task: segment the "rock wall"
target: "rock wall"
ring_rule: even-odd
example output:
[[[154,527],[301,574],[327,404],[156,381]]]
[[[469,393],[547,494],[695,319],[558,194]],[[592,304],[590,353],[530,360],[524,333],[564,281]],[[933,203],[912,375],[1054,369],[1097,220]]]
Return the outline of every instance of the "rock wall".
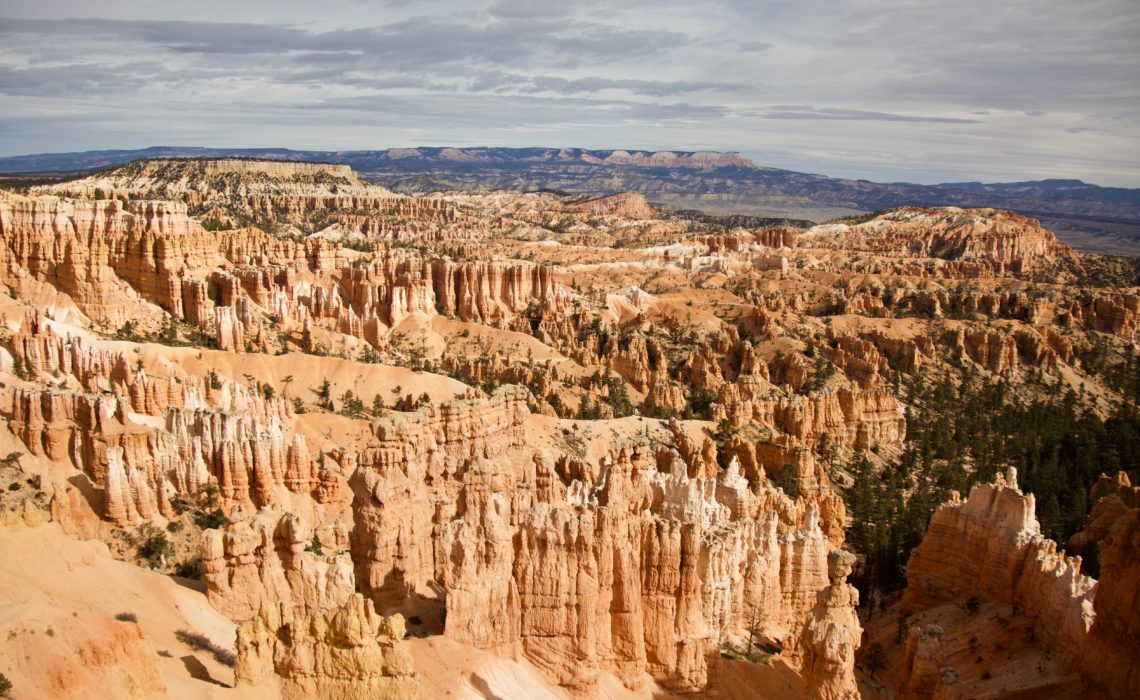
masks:
[[[777,429],[810,445],[816,443],[826,434],[833,440],[866,449],[876,442],[897,444],[905,438],[905,421],[895,396],[885,388],[863,389],[853,386],[820,391],[806,396],[790,394],[758,376],[744,376],[734,383],[722,385],[714,420],[726,419],[743,428],[751,421]]]
[[[1059,657],[1069,663],[1076,659],[1095,618],[1092,604],[1098,582],[1080,574],[1080,557],[1067,557],[1054,542],[1043,537],[1035,515],[1034,495],[1021,493],[1016,484],[1016,471],[1011,469],[1009,476],[993,484],[975,485],[968,500],[944,505],[936,509],[921,545],[913,551],[907,566],[907,588],[903,607],[917,605],[923,600],[955,600],[975,596],[1008,603],[1017,603],[1029,616],[1037,617],[1043,636],[1051,642]]]
[[[333,468],[322,470],[307,448],[304,437],[294,431],[293,405],[283,398],[267,398],[254,389],[227,378],[154,376],[130,367],[133,362],[125,352],[101,350],[79,337],[62,338],[54,333],[42,318],[31,319],[12,341],[31,373],[62,385],[51,389],[33,385],[12,388],[10,427],[33,455],[42,455],[85,472],[104,494],[102,516],[121,526],[172,515],[172,498],[193,497],[208,483],[215,483],[227,503],[250,504],[259,507],[279,502],[287,494],[312,494],[319,502],[334,491],[329,484],[341,478]]]
[[[1096,617],[1081,653],[1081,668],[1085,674],[1108,688],[1115,699],[1140,697],[1140,510],[1134,509],[1120,515],[1110,528],[1108,537],[1102,541],[1099,550],[1101,576],[1093,603]]]
[[[327,527],[325,541],[296,515],[266,509],[251,517],[236,521],[219,530],[208,530],[203,533],[201,558],[208,599],[213,607],[235,621],[245,621],[256,615],[264,601],[272,601],[308,614],[344,605],[356,591],[351,559],[347,556],[348,534],[343,528]],[[318,554],[312,546],[315,540],[322,551],[327,544],[330,554]]]
[[[240,625],[237,632],[236,686],[277,687],[283,700],[301,700],[309,698],[326,698],[330,700],[354,700],[358,698],[381,700],[415,700],[423,697],[422,685],[414,670],[410,651],[404,639],[405,627],[402,616],[382,617],[376,613],[371,602],[356,593],[340,606],[317,612],[305,613],[282,604],[265,601],[256,617]]]
[[[904,609],[920,608],[934,603],[975,597],[1013,604],[1034,621],[1037,633],[1064,668],[1078,670],[1086,677],[1105,687],[1114,698],[1135,697],[1140,690],[1140,601],[1136,582],[1140,579],[1140,511],[1126,508],[1116,516],[1100,546],[1100,582],[1080,574],[1081,557],[1068,557],[1040,533],[1033,495],[1019,492],[1014,469],[1009,475],[992,484],[974,486],[967,501],[956,500],[937,508],[921,545],[913,552],[907,567],[908,584],[902,603]]]
[[[398,608],[409,600],[442,597],[447,609],[445,633],[456,640],[500,653],[521,655],[568,689],[587,696],[596,693],[600,671],[609,670],[631,688],[639,688],[645,671],[676,691],[693,692],[715,688],[721,642],[739,636],[748,618],[794,649],[820,592],[830,587],[827,560],[834,546],[821,529],[819,506],[790,500],[767,484],[750,485],[735,465],[717,475],[715,460],[691,444],[687,455],[643,446],[619,451],[595,465],[570,459],[559,461],[521,449],[526,395],[513,389],[483,403],[453,402],[445,413],[426,412],[407,421],[376,423],[377,446],[362,454],[352,484],[355,494],[353,548],[361,590],[383,610]],[[855,603],[839,595],[831,607]],[[853,664],[853,654],[828,663]]]
[[[947,260],[995,265],[998,273],[1004,268],[1014,271],[1025,271],[1065,254],[1067,249],[1058,242],[1053,234],[1041,228],[1037,221],[1008,211],[989,209],[961,209],[954,207],[931,209],[903,207],[858,224],[829,224],[813,227],[799,237],[798,245],[802,247],[832,247],[886,254],[939,258]]]

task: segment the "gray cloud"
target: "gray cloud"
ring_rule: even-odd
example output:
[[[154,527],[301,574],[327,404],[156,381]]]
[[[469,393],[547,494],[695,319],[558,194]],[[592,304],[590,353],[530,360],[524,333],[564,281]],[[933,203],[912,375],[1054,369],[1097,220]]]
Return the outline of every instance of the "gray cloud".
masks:
[[[65,139],[77,149],[165,144],[363,148],[427,143],[724,149],[755,153],[769,164],[853,177],[960,180],[984,178],[1079,177],[1108,184],[1140,184],[1134,157],[1140,137],[1140,6],[1133,0],[1034,0],[882,3],[875,0],[711,0],[698,8],[680,0],[589,0],[540,4],[518,0],[443,0],[432,6],[401,1],[327,0],[318,6],[299,0],[277,0],[270,22],[258,4],[216,0],[155,7],[149,0],[119,0],[90,19],[91,5],[81,0],[41,0],[4,6],[0,20],[0,154],[58,150]]]
[[[981,122],[976,119],[929,116],[904,115],[882,112],[850,109],[820,108],[809,106],[774,106],[759,114],[766,119],[821,120],[854,121],[924,122],[929,123],[962,124],[976,124]]]

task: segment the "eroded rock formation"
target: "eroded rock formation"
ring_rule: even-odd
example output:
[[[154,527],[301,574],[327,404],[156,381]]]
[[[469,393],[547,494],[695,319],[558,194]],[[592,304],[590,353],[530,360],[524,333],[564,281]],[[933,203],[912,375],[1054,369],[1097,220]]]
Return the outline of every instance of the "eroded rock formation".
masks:
[[[256,616],[238,627],[235,675],[237,686],[277,687],[283,700],[297,700],[316,697],[343,700],[367,697],[380,700],[415,699],[423,697],[422,685],[414,670],[410,652],[404,639],[405,625],[402,616],[383,617],[376,613],[371,602],[356,593],[339,606],[308,614],[283,604],[265,602]]]
[[[1140,686],[1140,665],[1136,661],[1138,631],[1136,580],[1140,572],[1137,555],[1140,538],[1140,511],[1126,509],[1114,519],[1100,549],[1101,577],[1099,581],[1081,575],[1081,557],[1070,557],[1041,535],[1032,494],[1023,495],[1018,488],[1014,471],[994,484],[975,485],[968,500],[946,503],[934,513],[927,535],[908,563],[908,586],[902,604],[906,608],[919,608],[937,601],[979,599],[1011,603],[1034,621],[1037,637],[1047,644],[1064,668],[1078,670],[1117,697],[1133,697]],[[928,689],[934,674],[914,669],[908,682]],[[930,654],[921,653],[908,641],[908,654],[914,666]]]

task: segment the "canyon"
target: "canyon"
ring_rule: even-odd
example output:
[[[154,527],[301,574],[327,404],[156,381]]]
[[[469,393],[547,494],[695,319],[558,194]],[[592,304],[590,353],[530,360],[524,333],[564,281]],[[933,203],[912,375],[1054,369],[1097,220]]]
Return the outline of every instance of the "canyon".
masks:
[[[1068,395],[1070,413],[1131,427],[1140,296],[1130,260],[1076,252],[1033,219],[1003,209],[912,206],[815,225],[715,226],[660,209],[635,190],[581,195],[503,190],[398,192],[371,183],[345,164],[228,158],[140,160],[85,176],[0,191],[0,511],[0,552],[32,562],[0,580],[0,657],[15,698],[109,693],[124,697],[674,697],[999,697],[1007,691],[1130,697],[1140,692],[1136,454],[1124,453],[1080,498],[1089,511],[1064,548],[1044,534],[1062,527],[1052,508],[1038,521],[1033,487],[1044,488],[1038,467],[990,474],[975,453],[923,454],[920,464],[962,467],[966,499],[946,480],[912,475],[900,499],[931,493],[899,591],[866,581],[876,559],[853,534],[866,505],[854,499],[863,478],[885,483],[931,432],[926,421],[939,388],[984,385],[1019,406],[1047,406]],[[965,668],[967,640],[990,633],[987,615],[1032,629],[1004,683],[987,673],[1002,654]],[[634,168],[748,168],[748,161],[724,154],[566,153],[562,159]],[[86,604],[76,570],[100,570],[111,582]],[[66,663],[69,648],[89,650],[89,678]],[[1081,558],[1097,560],[1096,578],[1083,574]]]

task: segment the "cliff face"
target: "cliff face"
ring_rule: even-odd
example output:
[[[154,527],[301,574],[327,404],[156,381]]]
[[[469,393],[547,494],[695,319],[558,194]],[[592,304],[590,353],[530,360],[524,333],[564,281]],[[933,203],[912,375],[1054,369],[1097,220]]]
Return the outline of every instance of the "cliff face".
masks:
[[[659,217],[658,213],[653,207],[649,205],[641,194],[634,192],[624,192],[618,194],[589,199],[564,205],[563,209],[568,212],[575,213],[600,214],[611,214],[633,219],[654,219]]]
[[[213,607],[235,621],[251,620],[265,601],[273,601],[303,612],[315,612],[343,606],[355,591],[352,563],[348,556],[337,552],[348,548],[348,533],[334,527],[326,528],[325,541],[296,515],[264,510],[255,516],[232,523],[219,530],[208,530],[203,535],[201,558],[208,599]],[[326,543],[332,553],[325,556],[314,551],[314,542],[323,550]]]
[[[834,247],[879,253],[939,258],[955,261],[993,264],[1014,271],[1024,271],[1064,254],[1065,249],[1051,233],[1041,228],[1037,221],[1006,211],[991,209],[961,209],[950,207],[939,209],[924,209],[904,207],[855,225],[831,224],[815,227],[800,236],[798,245],[810,247]]]
[[[298,243],[251,229],[240,233],[207,231],[187,215],[187,205],[175,202],[132,202],[129,210],[118,200],[61,199],[53,196],[27,197],[6,193],[0,196],[0,280],[33,296],[32,284],[47,285],[68,296],[82,314],[107,329],[133,328],[153,332],[165,323],[164,314],[197,326],[213,337],[217,349],[242,352],[250,345],[263,349],[276,328],[299,329],[312,324],[379,345],[386,330],[413,313],[440,314],[502,326],[521,324],[519,316],[533,302],[543,302],[556,309],[566,295],[547,266],[504,261],[456,262],[394,252],[367,263],[351,263],[342,247],[317,237]]]
[[[86,473],[103,493],[103,517],[122,526],[172,515],[174,498],[195,498],[207,484],[214,484],[227,502],[260,507],[277,503],[290,494],[310,494],[325,502],[338,475],[320,468],[307,448],[305,438],[294,431],[295,417],[291,403],[280,397],[271,398],[227,378],[156,376],[129,367],[134,361],[125,353],[101,350],[80,337],[62,338],[42,319],[32,318],[13,340],[30,373],[60,382],[64,388],[17,387],[12,390],[10,426],[31,453],[62,462]]]
[[[0,196],[0,264],[6,282],[18,287],[22,276],[49,284],[69,296],[88,317],[117,328],[128,320],[145,320],[157,311],[145,308],[148,301],[168,309],[181,309],[181,276],[196,267],[208,266],[217,261],[217,238],[188,217],[185,205],[168,202],[140,202],[128,212],[118,200],[100,201],[69,200],[50,197],[29,198],[3,192]]]
[[[1017,488],[1015,471],[995,484],[974,486],[968,500],[944,504],[935,513],[922,543],[913,553],[907,567],[908,584],[902,605],[905,609],[921,608],[941,601],[977,599],[1011,603],[1032,620],[1038,638],[1050,647],[1062,667],[1075,670],[1107,688],[1113,697],[1134,697],[1140,685],[1140,670],[1135,642],[1140,623],[1137,617],[1137,547],[1140,543],[1138,511],[1127,509],[1116,518],[1100,547],[1101,578],[1099,582],[1080,574],[1081,558],[1066,556],[1053,541],[1043,538],[1035,514],[1033,494],[1023,495]]]
[[[232,159],[199,160],[181,159],[158,159],[138,161],[76,181],[36,188],[36,192],[86,198],[128,198],[161,197],[190,207],[204,218],[237,229],[242,223],[259,221],[305,227],[317,220],[326,225],[337,223],[348,230],[365,235],[398,236],[417,233],[428,223],[449,225],[467,217],[443,198],[401,196],[379,186],[363,183],[347,165]]]
[[[1106,538],[1102,541],[1099,550],[1101,577],[1093,604],[1096,617],[1082,651],[1081,667],[1085,674],[1107,687],[1116,698],[1136,697],[1140,692],[1140,625],[1140,510],[1131,509],[1115,519]]]
[[[1035,517],[1035,502],[1032,494],[1023,495],[1017,487],[1015,471],[1011,470],[1011,477],[994,484],[974,486],[967,501],[942,506],[935,512],[923,542],[912,554],[907,571],[908,585],[904,605],[916,604],[925,597],[934,600],[964,599],[972,595],[1004,602],[1015,602],[1030,615],[1038,618],[1044,635],[1052,642],[1059,655],[1071,662],[1077,657],[1095,617],[1092,604],[1098,582],[1080,574],[1080,560],[1058,552],[1056,543],[1043,537]]]
[[[522,396],[502,393],[486,405],[456,404],[452,414],[426,414],[407,424],[377,424],[379,447],[364,455],[352,485],[356,494],[353,553],[363,591],[384,609],[444,592],[447,612],[445,634],[459,641],[505,653],[520,654],[567,688],[587,696],[596,693],[599,671],[608,670],[635,689],[647,671],[667,687],[690,693],[715,687],[721,640],[738,637],[749,619],[794,650],[819,592],[829,588],[827,557],[833,546],[820,528],[819,507],[789,500],[767,485],[753,490],[735,465],[719,476],[689,476],[707,471],[703,454],[694,448],[688,457],[643,446],[612,454],[596,466],[537,455],[531,460],[521,451]],[[831,655],[827,664],[850,665],[852,654]],[[839,593],[830,607],[854,606]],[[846,676],[832,681],[845,686]]]
[[[236,685],[278,689],[283,700],[298,700],[315,697],[343,700],[367,697],[382,700],[415,700],[423,697],[422,685],[413,668],[410,650],[404,640],[405,627],[403,618],[398,615],[387,618],[377,615],[370,601],[357,594],[338,606],[318,612],[308,613],[270,602],[264,603],[257,616],[237,627]]]
[[[905,420],[901,415],[900,407],[893,394],[883,389],[864,390],[857,387],[842,387],[805,396],[793,395],[775,391],[773,385],[759,377],[747,376],[721,388],[717,418],[725,417],[741,427],[751,421],[776,428],[809,444],[817,443],[825,434],[834,440],[866,449],[876,442],[897,443],[905,437]]]

